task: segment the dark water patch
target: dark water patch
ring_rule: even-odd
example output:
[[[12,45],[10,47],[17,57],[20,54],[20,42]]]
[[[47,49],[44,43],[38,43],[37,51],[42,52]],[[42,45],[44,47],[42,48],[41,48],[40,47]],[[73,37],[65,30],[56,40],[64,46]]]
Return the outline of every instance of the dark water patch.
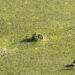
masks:
[[[74,65],[72,64],[70,65],[65,65],[65,67],[69,68],[70,67],[74,67]]]
[[[68,70],[66,71],[75,70],[75,66],[67,65],[63,66],[66,68],[60,69],[60,71],[65,71]]]
[[[30,38],[26,38],[28,39],[24,39],[19,42],[21,43],[28,42],[32,42],[34,41]]]

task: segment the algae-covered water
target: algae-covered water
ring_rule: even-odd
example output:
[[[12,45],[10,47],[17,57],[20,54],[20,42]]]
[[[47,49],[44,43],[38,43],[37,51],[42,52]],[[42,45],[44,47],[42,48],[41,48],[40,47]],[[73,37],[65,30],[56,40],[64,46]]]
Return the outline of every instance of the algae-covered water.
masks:
[[[73,0],[0,0],[0,75],[74,75],[75,71],[75,69],[73,68],[68,68],[64,66],[73,62],[72,61],[75,59],[75,1]],[[28,38],[30,38],[33,36],[31,35],[35,33],[40,33],[43,35],[44,39],[43,41],[34,42],[24,41]]]

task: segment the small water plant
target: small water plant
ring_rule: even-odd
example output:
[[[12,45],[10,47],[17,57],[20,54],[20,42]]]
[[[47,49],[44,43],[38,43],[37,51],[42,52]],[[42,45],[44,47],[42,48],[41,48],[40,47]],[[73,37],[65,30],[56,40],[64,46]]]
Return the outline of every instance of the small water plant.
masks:
[[[38,33],[36,33],[32,34],[32,38],[31,36],[32,41],[44,40],[43,39],[43,35]]]

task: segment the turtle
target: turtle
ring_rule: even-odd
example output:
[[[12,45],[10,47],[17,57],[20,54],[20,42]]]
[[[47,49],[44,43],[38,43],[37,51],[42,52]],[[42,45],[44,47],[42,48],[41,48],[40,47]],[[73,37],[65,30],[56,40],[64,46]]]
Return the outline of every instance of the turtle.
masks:
[[[36,34],[35,32],[32,36],[31,40],[32,38],[32,42],[33,41],[43,40],[43,35],[41,34]]]

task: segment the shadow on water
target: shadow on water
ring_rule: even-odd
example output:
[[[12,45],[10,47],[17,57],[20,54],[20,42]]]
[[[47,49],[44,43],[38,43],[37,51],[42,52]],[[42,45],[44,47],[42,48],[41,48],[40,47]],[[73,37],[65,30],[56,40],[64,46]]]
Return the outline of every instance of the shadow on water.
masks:
[[[65,71],[68,70],[66,71],[75,70],[75,67],[74,67],[70,65],[65,65],[66,68],[62,69],[59,70],[61,71]]]
[[[22,43],[29,42],[27,43],[36,42],[34,41],[30,38],[26,38],[28,39],[24,39],[16,43],[12,43],[12,45],[19,44],[17,43]]]
[[[28,39],[24,39],[20,41],[20,43],[29,42],[31,42],[29,43],[33,42],[31,38],[26,38]]]
[[[60,71],[65,71],[68,70],[66,71],[75,70],[75,68],[67,68],[65,69],[60,69]]]

